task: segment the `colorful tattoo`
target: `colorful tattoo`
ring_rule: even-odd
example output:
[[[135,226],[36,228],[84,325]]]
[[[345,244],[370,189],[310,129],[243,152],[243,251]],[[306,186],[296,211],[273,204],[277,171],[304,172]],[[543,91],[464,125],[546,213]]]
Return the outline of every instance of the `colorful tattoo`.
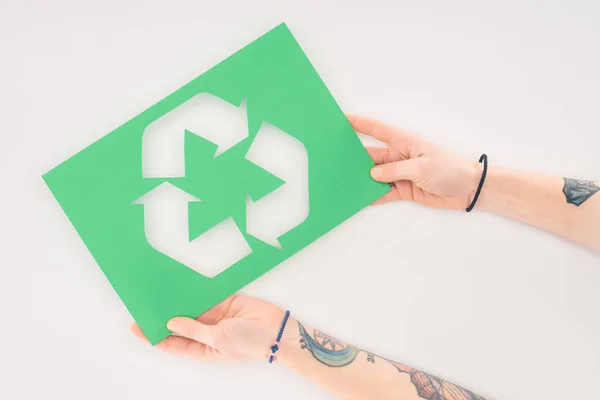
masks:
[[[330,367],[342,367],[351,364],[356,358],[358,353],[362,352],[366,354],[366,359],[367,363],[375,363],[376,358],[383,359],[391,364],[401,373],[409,374],[412,383],[415,387],[419,396],[424,399],[429,400],[485,400],[484,398],[458,386],[439,378],[408,366],[379,357],[372,353],[361,350],[338,339],[315,329],[312,336],[308,333],[301,323],[298,323],[301,337],[300,341],[302,349],[308,349],[316,360]]]
[[[593,181],[580,180],[569,178],[563,178],[565,183],[564,182],[563,192],[566,198],[567,202],[574,205],[579,206],[597,192],[600,191],[600,187],[596,185]]]
[[[387,360],[397,368],[400,373],[410,373],[411,381],[416,388],[420,397],[427,400],[486,400],[480,396],[449,382],[419,370],[414,369],[405,365]]]
[[[301,347],[308,349],[317,360],[326,365],[333,367],[341,367],[352,363],[360,350],[355,347],[350,345],[338,339],[314,329],[314,338],[306,331],[302,324],[298,323],[301,337]]]

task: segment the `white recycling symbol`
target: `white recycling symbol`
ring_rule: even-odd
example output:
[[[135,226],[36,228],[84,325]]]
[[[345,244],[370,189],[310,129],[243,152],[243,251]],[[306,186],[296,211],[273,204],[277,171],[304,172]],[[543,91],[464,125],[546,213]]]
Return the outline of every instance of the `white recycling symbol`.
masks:
[[[205,276],[213,277],[253,252],[231,216],[190,242],[188,232],[188,203],[200,200],[167,181],[133,202],[144,205],[144,230],[147,241],[156,250]],[[185,177],[184,139],[186,130],[217,144],[216,157],[248,137],[247,115],[244,103],[237,107],[211,94],[200,93],[147,126],[142,137],[142,174],[144,178],[174,178]],[[246,155],[246,159],[282,179],[285,183],[277,189],[255,202],[248,198],[246,204],[246,227],[247,233],[277,248],[281,248],[278,238],[303,222],[308,217],[308,157],[304,145],[294,137],[267,123],[263,122]]]

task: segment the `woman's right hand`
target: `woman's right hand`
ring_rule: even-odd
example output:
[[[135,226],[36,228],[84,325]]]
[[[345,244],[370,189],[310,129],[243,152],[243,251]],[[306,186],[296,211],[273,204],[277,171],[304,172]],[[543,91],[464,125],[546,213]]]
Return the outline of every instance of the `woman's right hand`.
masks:
[[[482,174],[482,164],[464,158],[448,150],[429,142],[418,135],[409,133],[369,118],[351,115],[346,115],[355,131],[368,135],[384,143],[386,147],[367,147],[368,151],[376,165],[371,171],[372,178],[381,182],[393,183],[391,191],[375,203],[381,203],[398,200],[410,200],[426,206],[453,209],[466,209],[472,201]]]

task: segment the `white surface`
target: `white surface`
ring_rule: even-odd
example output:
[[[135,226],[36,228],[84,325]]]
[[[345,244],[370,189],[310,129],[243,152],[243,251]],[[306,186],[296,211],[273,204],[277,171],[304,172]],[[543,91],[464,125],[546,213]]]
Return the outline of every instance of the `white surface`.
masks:
[[[134,338],[127,329],[131,319],[39,176],[280,22],[286,21],[344,110],[373,116],[416,131],[475,159],[484,150],[492,163],[582,178],[599,178],[600,7],[597,1],[465,1],[324,2],[240,1],[235,4],[212,1],[104,1],[92,6],[89,2],[3,0],[0,4],[0,114],[0,171],[3,185],[0,200],[0,399],[237,399],[328,399],[325,393],[286,370],[260,362],[249,365],[202,365],[155,351]],[[373,351],[430,371],[494,399],[595,398],[600,370],[600,257],[545,233],[479,211],[472,214],[426,209],[406,203],[367,209],[242,291],[286,306],[298,318]]]

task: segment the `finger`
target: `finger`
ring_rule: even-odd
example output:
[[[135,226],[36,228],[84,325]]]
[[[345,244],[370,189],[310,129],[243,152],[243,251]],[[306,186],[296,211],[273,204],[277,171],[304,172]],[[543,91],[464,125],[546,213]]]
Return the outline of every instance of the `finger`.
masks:
[[[191,339],[179,336],[170,336],[155,345],[156,348],[169,353],[180,355],[185,355],[201,361],[212,362],[216,360],[216,352],[204,344]],[[149,342],[137,323],[131,324],[130,329],[134,335],[149,344]]]
[[[392,190],[373,203],[371,204],[375,205],[384,204],[390,202],[399,200],[398,193],[393,187]]]
[[[220,328],[216,325],[207,325],[191,318],[181,317],[177,317],[172,319],[167,323],[167,327],[170,331],[186,338],[191,339],[211,347],[215,347],[215,338],[217,333]]]
[[[213,349],[202,343],[200,343],[194,340],[179,336],[169,336],[154,347],[169,353],[179,355],[184,355],[203,362],[212,362],[217,361],[217,354]]]
[[[137,337],[146,342],[149,343],[149,342],[145,335],[142,331],[138,324],[134,322],[130,325],[130,329],[133,334]]]
[[[409,180],[414,181],[420,178],[422,159],[420,158],[415,158],[402,161],[398,161],[379,165],[371,169],[371,175],[373,179],[382,182],[393,182],[401,180]]]
[[[207,347],[204,345],[191,339],[185,338],[184,337],[171,335],[160,342],[154,346],[158,349],[174,354],[187,354],[190,347],[193,342],[203,347]]]
[[[375,164],[382,164],[388,162],[389,156],[389,149],[386,147],[366,147],[366,149]]]
[[[379,121],[365,117],[348,114],[346,116],[355,131],[365,134],[389,145],[392,143],[394,130],[393,128]]]

